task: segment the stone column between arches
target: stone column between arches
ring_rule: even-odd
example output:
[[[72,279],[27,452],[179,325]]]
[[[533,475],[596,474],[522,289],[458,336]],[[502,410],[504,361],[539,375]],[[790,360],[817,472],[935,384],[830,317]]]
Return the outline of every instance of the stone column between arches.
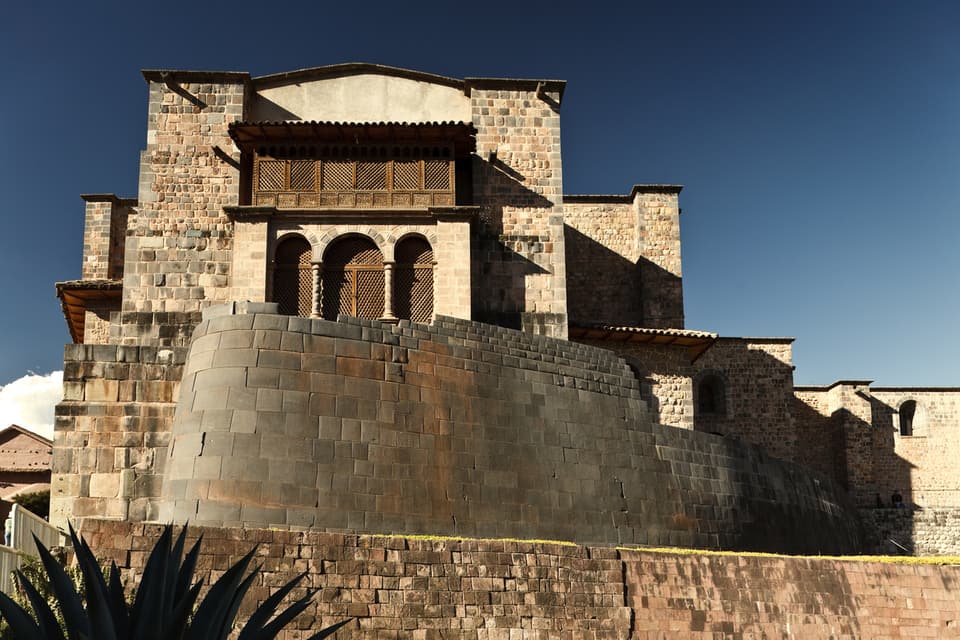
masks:
[[[374,236],[384,255],[386,286],[391,278],[390,267],[394,264],[393,249],[398,241],[412,233],[424,236],[433,248],[435,259],[434,282],[434,314],[468,319],[472,317],[470,254],[471,248],[471,219],[474,214],[472,206],[430,210],[424,224],[402,224],[390,223],[355,225],[331,224],[327,221],[293,223],[275,219],[268,215],[241,215],[231,212],[234,221],[235,237],[231,290],[235,299],[263,302],[268,298],[267,272],[270,243],[279,241],[286,233],[295,232],[307,238],[313,247],[314,317],[319,317],[322,294],[323,251],[327,243],[317,240],[325,237],[331,239],[350,233]],[[385,318],[390,318],[394,311],[385,304]],[[386,294],[391,299],[392,290]]]

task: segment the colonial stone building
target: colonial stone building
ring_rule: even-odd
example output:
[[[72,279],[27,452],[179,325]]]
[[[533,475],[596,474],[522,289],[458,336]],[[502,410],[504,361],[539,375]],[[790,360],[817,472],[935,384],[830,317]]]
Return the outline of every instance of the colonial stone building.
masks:
[[[790,338],[727,338],[684,328],[678,185],[637,185],[624,195],[563,194],[560,118],[564,81],[445,77],[369,64],[343,64],[256,78],[240,72],[144,71],[149,90],[148,127],[136,199],[87,194],[82,279],[56,284],[74,344],[66,347],[63,402],[58,408],[52,496],[54,519],[102,517],[141,521],[166,517],[225,526],[301,526],[351,531],[434,530],[482,535],[585,535],[588,541],[619,539],[630,528],[630,540],[720,546],[751,540],[738,516],[712,511],[660,514],[675,524],[644,530],[611,501],[598,515],[616,522],[609,530],[565,528],[562,514],[581,498],[630,499],[621,477],[636,469],[695,477],[701,507],[731,488],[701,488],[716,478],[691,472],[685,454],[647,469],[644,456],[608,463],[620,444],[586,445],[590,432],[611,416],[653,425],[650,446],[707,456],[694,466],[720,465],[718,447],[735,447],[723,460],[753,460],[737,440],[836,481],[864,508],[898,488],[910,503],[948,508],[958,505],[958,481],[947,460],[956,449],[957,390],[871,389],[864,382],[794,389]],[[525,482],[488,459],[502,435],[520,416],[554,460],[528,482],[554,483],[560,466],[575,474],[577,487],[544,493],[534,515],[511,502]],[[404,483],[420,454],[440,471],[420,489]],[[574,396],[607,408],[571,419],[548,408],[553,402],[576,414]],[[467,423],[487,430],[483,454],[456,433]],[[512,410],[455,401],[454,389],[464,397],[500,397]],[[676,504],[689,503],[688,480],[676,481]],[[506,505],[508,527],[497,528],[493,504]],[[722,436],[687,441],[670,428]],[[462,512],[450,495],[452,485],[472,507]],[[504,389],[510,370],[525,372],[514,388]],[[407,385],[416,386],[415,410],[404,404]],[[390,441],[389,464],[371,456]],[[432,510],[406,517],[423,499]],[[463,465],[486,469],[478,480]],[[453,447],[436,463],[440,443]]]

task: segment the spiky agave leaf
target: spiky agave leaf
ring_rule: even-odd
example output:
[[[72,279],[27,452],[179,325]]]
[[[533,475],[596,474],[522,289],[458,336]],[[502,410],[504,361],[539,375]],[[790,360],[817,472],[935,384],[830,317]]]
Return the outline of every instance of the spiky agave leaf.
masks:
[[[117,636],[122,639],[130,637],[129,630],[129,608],[126,599],[125,590],[122,583],[120,571],[115,562],[111,559],[108,581],[108,595],[110,599],[110,608],[115,617],[114,622]]]
[[[203,584],[199,582],[191,587],[202,540],[201,534],[180,565],[176,579],[174,603],[171,615],[170,628],[179,630],[178,638],[182,636],[186,627],[188,619],[194,610],[194,606]],[[175,558],[179,559],[186,533],[187,526],[184,526],[179,539]]]
[[[280,603],[293,588],[305,577],[307,573],[302,573],[284,585],[262,603],[250,617],[236,640],[264,640],[275,637],[276,633],[290,621],[302,612],[312,598],[312,593],[300,599],[291,605],[270,622]],[[279,621],[279,625],[275,624]],[[273,635],[269,635],[272,631]]]
[[[214,640],[225,639],[229,633],[243,597],[259,570],[259,565],[247,578],[243,577],[256,551],[255,547],[228,569],[212,586],[198,607],[193,617],[191,626],[184,640]]]
[[[151,552],[132,605],[128,606],[117,566],[112,562],[107,579],[86,541],[70,528],[77,561],[83,575],[86,594],[86,606],[72,581],[43,544],[37,541],[37,548],[54,597],[59,604],[66,631],[65,635],[49,602],[22,573],[18,572],[24,591],[36,615],[37,620],[21,605],[0,592],[0,616],[9,623],[14,638],[36,640],[227,640],[241,603],[260,570],[259,565],[246,575],[256,547],[232,566],[216,581],[190,618],[203,583],[192,584],[200,546],[199,538],[181,562],[186,533],[186,526],[172,545],[172,525],[167,525]],[[303,596],[274,617],[280,603],[303,578],[304,573],[287,583],[260,605],[240,633],[239,640],[272,640],[281,630],[307,607],[314,593]],[[309,640],[322,640],[346,624],[348,620],[314,633]]]
[[[129,611],[129,633],[131,637],[147,640],[159,640],[165,616],[163,593],[164,587],[163,583],[167,575],[167,566],[171,561],[171,548],[172,526],[166,525],[149,555],[134,598],[134,602]]]
[[[46,638],[50,640],[65,640],[61,625],[49,603],[26,577],[24,573],[19,570],[15,572],[20,586],[27,598],[33,610],[36,621],[39,628],[40,637]]]
[[[81,598],[65,570],[53,557],[48,550],[40,541],[36,539],[36,544],[39,555],[50,582],[51,589],[60,607],[69,640],[88,640],[94,638],[89,618]]]
[[[0,617],[8,623],[14,639],[41,638],[41,629],[37,623],[26,610],[4,593],[0,591]]]
[[[285,626],[306,609],[315,594],[312,590],[271,619],[280,603],[308,573],[304,572],[285,584],[263,602],[251,616],[246,623],[238,636],[236,640],[273,640]],[[307,640],[319,640],[329,636],[341,627],[348,623],[352,619],[347,619],[310,636]]]
[[[117,640],[116,622],[124,619],[126,615],[126,607],[121,611],[111,611],[115,599],[111,598],[99,563],[88,546],[85,540],[79,538],[70,524],[69,532],[73,545],[76,559],[82,573],[86,592],[86,604],[87,616],[98,640]],[[42,543],[35,537],[35,541],[38,546]]]

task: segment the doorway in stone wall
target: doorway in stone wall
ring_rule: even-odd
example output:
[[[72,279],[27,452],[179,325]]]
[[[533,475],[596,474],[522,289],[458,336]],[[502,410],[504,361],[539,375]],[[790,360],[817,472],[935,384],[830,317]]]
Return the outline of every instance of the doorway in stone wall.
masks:
[[[278,309],[281,314],[307,317],[311,315],[313,298],[312,251],[310,244],[304,237],[295,235],[282,240],[276,247],[274,263],[273,292],[273,301],[278,303]]]
[[[383,258],[379,248],[371,239],[364,236],[349,236],[335,240],[327,249],[323,257],[321,314],[324,318],[334,320],[341,314],[357,317],[375,319],[383,316],[385,284]]]

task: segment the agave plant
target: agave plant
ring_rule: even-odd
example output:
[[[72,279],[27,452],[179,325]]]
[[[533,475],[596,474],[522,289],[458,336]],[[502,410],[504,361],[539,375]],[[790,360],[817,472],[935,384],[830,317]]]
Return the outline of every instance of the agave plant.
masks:
[[[202,535],[184,557],[186,527],[173,542],[172,526],[168,525],[153,548],[132,602],[128,603],[116,564],[112,561],[107,578],[85,540],[70,529],[75,555],[83,577],[85,595],[81,596],[65,570],[37,539],[37,549],[59,609],[60,616],[20,570],[15,573],[33,613],[0,592],[0,616],[8,623],[12,638],[27,640],[226,640],[231,631],[242,600],[260,570],[259,566],[247,575],[247,569],[255,552],[254,548],[223,574],[197,604],[202,583],[193,581]],[[279,604],[306,574],[301,574],[279,589],[259,606],[240,630],[237,640],[270,640],[307,607],[313,595],[308,593],[277,614]],[[311,635],[308,640],[325,639],[350,620],[346,620]]]

